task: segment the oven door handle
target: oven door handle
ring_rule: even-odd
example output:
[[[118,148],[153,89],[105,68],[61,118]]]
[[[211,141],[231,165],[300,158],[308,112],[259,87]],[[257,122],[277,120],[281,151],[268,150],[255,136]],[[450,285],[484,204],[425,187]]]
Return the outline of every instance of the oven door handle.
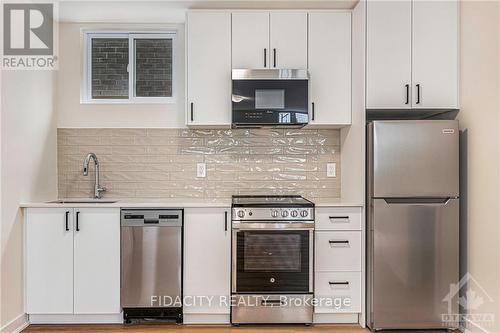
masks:
[[[232,223],[232,230],[239,230],[243,231],[250,230],[264,230],[269,231],[273,230],[277,231],[285,229],[292,230],[314,230],[314,223],[272,223],[274,224],[268,223]]]

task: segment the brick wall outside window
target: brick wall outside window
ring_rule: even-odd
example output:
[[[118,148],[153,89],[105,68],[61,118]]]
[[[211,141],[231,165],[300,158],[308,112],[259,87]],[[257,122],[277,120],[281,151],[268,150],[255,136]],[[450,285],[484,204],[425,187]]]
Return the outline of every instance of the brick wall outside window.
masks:
[[[172,97],[172,39],[136,39],[135,44],[136,82],[135,80],[136,96],[143,97]]]
[[[129,80],[127,68],[129,60],[128,57],[128,39],[124,38],[93,38],[92,43],[92,98],[97,99],[124,98],[128,98],[128,80]]]

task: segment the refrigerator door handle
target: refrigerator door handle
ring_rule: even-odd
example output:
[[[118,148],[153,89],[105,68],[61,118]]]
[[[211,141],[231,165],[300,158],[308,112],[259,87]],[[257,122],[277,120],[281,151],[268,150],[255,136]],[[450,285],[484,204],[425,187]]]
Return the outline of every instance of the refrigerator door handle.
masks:
[[[443,198],[384,198],[384,200],[387,204],[391,204],[420,205],[447,205],[452,198],[450,197],[445,197]]]

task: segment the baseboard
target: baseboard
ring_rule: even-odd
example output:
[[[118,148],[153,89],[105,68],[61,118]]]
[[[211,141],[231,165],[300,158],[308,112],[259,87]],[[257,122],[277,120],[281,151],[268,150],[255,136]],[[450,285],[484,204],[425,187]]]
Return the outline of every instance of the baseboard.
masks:
[[[480,325],[474,322],[467,318],[465,318],[465,320],[467,324],[465,327],[462,322],[460,325],[459,330],[464,333],[479,333],[477,332],[486,333],[491,333],[491,332]],[[473,329],[470,328],[473,327]]]
[[[313,318],[313,323],[318,324],[359,324],[359,314],[357,313],[314,313]]]
[[[68,315],[60,314],[29,314],[29,320],[31,324],[119,324],[123,323],[123,313],[117,314],[82,314],[78,315],[66,314]]]
[[[25,314],[21,314],[0,328],[0,333],[17,333],[21,332],[28,326],[29,326],[28,316]]]
[[[194,314],[184,313],[183,316],[183,323],[186,324],[201,324],[199,325],[206,324],[229,324],[230,322],[230,315],[228,314]]]

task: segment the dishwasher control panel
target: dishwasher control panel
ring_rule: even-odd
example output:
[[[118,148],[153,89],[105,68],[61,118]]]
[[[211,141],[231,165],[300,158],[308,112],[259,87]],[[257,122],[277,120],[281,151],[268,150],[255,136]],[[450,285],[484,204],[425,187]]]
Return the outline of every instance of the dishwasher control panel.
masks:
[[[147,209],[123,208],[121,211],[121,226],[182,226],[183,214],[183,209],[165,209],[155,208]]]

